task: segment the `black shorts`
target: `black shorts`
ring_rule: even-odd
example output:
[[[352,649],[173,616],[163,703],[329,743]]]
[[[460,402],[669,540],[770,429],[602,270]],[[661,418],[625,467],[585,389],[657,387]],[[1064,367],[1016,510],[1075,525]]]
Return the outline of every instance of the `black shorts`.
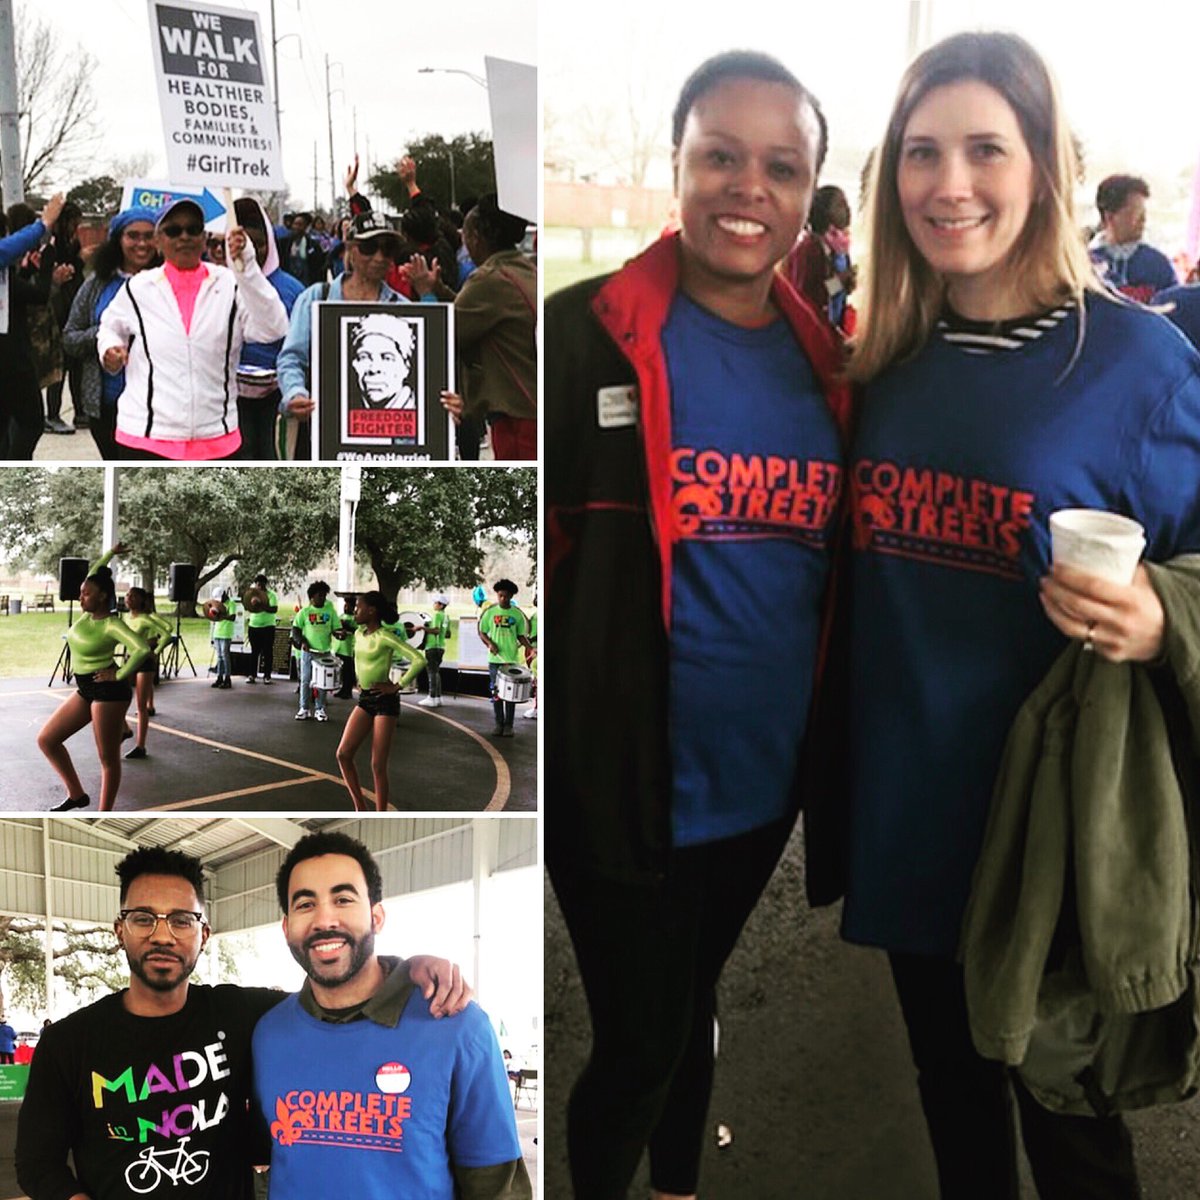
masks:
[[[135,675],[148,672],[153,673],[157,670],[158,664],[155,655],[151,654],[139,664],[134,673]]]
[[[400,693],[384,694],[374,693],[364,689],[359,692],[358,707],[368,712],[372,717],[381,716],[390,716],[398,718],[400,714]]]
[[[132,700],[133,692],[129,682],[116,680],[96,682],[93,673],[80,674],[76,673],[75,678],[78,693],[89,703],[95,701],[123,701],[128,703]]]

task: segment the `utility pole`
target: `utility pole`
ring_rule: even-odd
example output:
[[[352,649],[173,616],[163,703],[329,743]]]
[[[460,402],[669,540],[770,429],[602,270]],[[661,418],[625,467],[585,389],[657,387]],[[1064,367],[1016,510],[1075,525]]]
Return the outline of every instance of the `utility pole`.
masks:
[[[17,79],[15,56],[15,33],[12,0],[0,0],[0,190],[4,208],[24,199],[24,191],[21,166]]]
[[[318,144],[314,139],[313,168],[313,209],[315,214],[318,204],[318,195],[317,191],[318,179],[318,170],[317,166],[318,156]]]
[[[277,143],[277,153],[281,156],[281,128],[280,95],[277,45],[278,47],[275,7],[275,0],[271,0],[270,7],[272,54],[272,78],[275,95],[275,106]]]

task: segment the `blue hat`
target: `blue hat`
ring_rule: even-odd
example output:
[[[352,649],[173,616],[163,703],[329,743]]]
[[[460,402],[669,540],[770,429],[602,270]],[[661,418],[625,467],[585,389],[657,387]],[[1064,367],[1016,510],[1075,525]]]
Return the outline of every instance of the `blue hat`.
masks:
[[[121,232],[129,224],[139,221],[144,221],[152,225],[156,224],[158,214],[157,210],[142,206],[134,206],[118,213],[110,220],[108,233],[110,237]]]

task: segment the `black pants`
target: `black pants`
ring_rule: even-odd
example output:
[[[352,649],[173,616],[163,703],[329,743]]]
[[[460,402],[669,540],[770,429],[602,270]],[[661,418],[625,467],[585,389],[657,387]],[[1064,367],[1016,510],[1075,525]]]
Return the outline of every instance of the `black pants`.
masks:
[[[1023,1141],[1041,1200],[1138,1200],[1140,1196],[1129,1131],[1120,1117],[1097,1118],[1057,1114],[1043,1108],[1005,1065],[984,1058],[975,1051],[969,1032],[962,967],[951,960],[927,956],[892,954],[890,962],[918,1074],[918,1088],[937,1164],[941,1200],[1016,1200],[1019,1195],[1015,1124],[1010,1091],[1015,1092]]]
[[[257,676],[261,663],[261,672],[264,679],[269,679],[271,675],[275,634],[275,625],[257,627],[247,626],[252,656],[250,676]]]
[[[275,428],[277,416],[277,405],[281,394],[277,389],[268,396],[252,399],[238,397],[239,426],[243,440],[237,455],[240,460],[255,460],[272,461],[276,460]]]
[[[32,460],[34,450],[43,433],[44,425],[42,395],[31,363],[23,355],[0,353],[0,459]]]
[[[89,425],[92,438],[103,459],[108,461],[120,459],[125,448],[119,446],[115,440],[116,406],[109,406],[102,403],[99,417],[90,418]]]
[[[642,885],[587,878],[569,870],[552,870],[552,877],[574,946],[590,1012],[593,1037],[591,1058],[573,1088],[568,1107],[568,1145],[575,1200],[624,1200],[644,1149],[649,1148],[652,1186],[661,1191],[686,1195],[696,1190],[714,1067],[714,1032],[717,981],[786,844],[793,823],[789,819],[736,838],[678,850],[667,879]]]

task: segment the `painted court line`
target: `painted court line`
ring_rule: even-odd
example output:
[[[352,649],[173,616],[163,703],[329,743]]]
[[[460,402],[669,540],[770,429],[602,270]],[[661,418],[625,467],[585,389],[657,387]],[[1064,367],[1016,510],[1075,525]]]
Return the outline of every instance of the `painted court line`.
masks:
[[[161,805],[150,805],[144,811],[165,811],[279,789],[316,780],[344,784],[340,776],[277,758],[266,754],[169,727],[152,721],[148,728],[226,752],[257,760],[300,775],[296,778],[264,785]],[[497,778],[490,800],[480,812],[502,811],[511,792],[511,773],[505,759],[482,735],[448,716],[410,704],[408,711],[439,720],[473,739],[490,758]],[[60,701],[67,699],[65,694],[47,688],[23,693],[0,693],[0,702],[8,695],[29,695],[50,697]],[[364,797],[374,800],[374,793],[364,787]]]

